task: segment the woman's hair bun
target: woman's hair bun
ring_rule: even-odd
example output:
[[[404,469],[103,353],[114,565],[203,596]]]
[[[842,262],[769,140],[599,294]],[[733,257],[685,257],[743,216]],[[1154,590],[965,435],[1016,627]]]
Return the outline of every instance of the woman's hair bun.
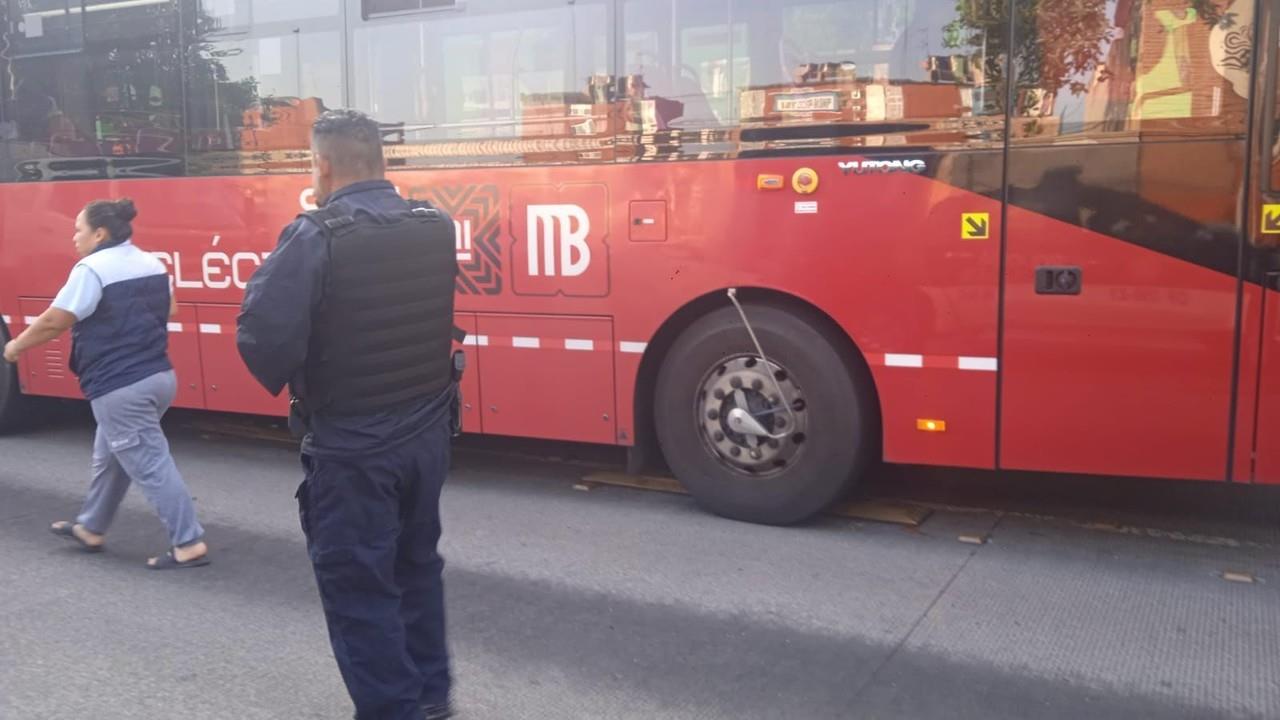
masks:
[[[115,202],[115,214],[118,219],[124,222],[130,222],[136,218],[138,214],[136,207],[133,201],[128,198],[124,198]]]

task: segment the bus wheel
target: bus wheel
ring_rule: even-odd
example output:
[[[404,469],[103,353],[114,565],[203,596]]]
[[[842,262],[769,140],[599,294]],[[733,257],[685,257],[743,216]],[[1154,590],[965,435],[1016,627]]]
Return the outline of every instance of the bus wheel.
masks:
[[[25,399],[21,393],[17,365],[8,363],[0,358],[0,433],[12,431],[18,427],[23,417],[24,408],[22,406]],[[0,326],[0,348],[8,339],[8,335],[4,328]]]
[[[714,513],[734,519],[767,524],[792,524],[816,515],[842,496],[872,457],[874,413],[868,375],[863,366],[844,357],[830,333],[779,307],[755,304],[744,308],[769,361],[762,363],[736,310],[730,305],[698,319],[680,335],[665,358],[658,377],[655,404],[655,429],[667,463],[698,503]]]

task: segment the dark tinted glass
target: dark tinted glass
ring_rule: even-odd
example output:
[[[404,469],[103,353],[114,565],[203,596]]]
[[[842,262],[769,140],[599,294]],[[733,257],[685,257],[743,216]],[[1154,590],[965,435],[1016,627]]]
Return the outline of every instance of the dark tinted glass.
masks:
[[[8,48],[0,60],[5,89],[0,112],[0,181],[76,180],[181,175],[183,166],[182,50],[175,3],[165,0],[125,3],[103,0],[9,0],[1,6],[8,26],[17,30],[7,35]]]

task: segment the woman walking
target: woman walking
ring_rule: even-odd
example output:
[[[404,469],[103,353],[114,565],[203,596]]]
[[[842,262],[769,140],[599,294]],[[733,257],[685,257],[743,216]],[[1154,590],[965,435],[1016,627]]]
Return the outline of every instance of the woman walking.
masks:
[[[81,513],[76,520],[53,523],[51,532],[79,543],[88,552],[101,552],[107,532],[131,482],[137,483],[169,532],[171,549],[146,563],[153,569],[191,568],[209,564],[208,549],[187,488],[173,460],[159,421],[173,402],[177,389],[176,375],[167,356],[168,320],[178,311],[164,264],[132,244],[132,221],[138,214],[131,200],[92,202],[77,216],[73,241],[80,259],[49,309],[4,348],[4,360],[14,364],[22,353],[49,342],[71,329],[73,337],[71,366],[98,422],[92,460],[92,482]]]

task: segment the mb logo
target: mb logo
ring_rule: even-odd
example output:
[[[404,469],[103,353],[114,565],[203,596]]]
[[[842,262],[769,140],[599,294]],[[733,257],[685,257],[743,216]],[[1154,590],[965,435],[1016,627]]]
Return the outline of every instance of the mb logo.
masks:
[[[610,260],[608,241],[609,216],[608,191],[602,184],[555,186],[524,186],[512,189],[510,219],[514,265],[522,270],[513,276],[513,292],[523,295],[605,296],[609,294]]]
[[[587,241],[591,231],[590,218],[585,209],[576,205],[558,204],[554,205],[529,205],[527,209],[528,267],[528,277],[578,277],[584,274],[591,264],[591,249]]]

